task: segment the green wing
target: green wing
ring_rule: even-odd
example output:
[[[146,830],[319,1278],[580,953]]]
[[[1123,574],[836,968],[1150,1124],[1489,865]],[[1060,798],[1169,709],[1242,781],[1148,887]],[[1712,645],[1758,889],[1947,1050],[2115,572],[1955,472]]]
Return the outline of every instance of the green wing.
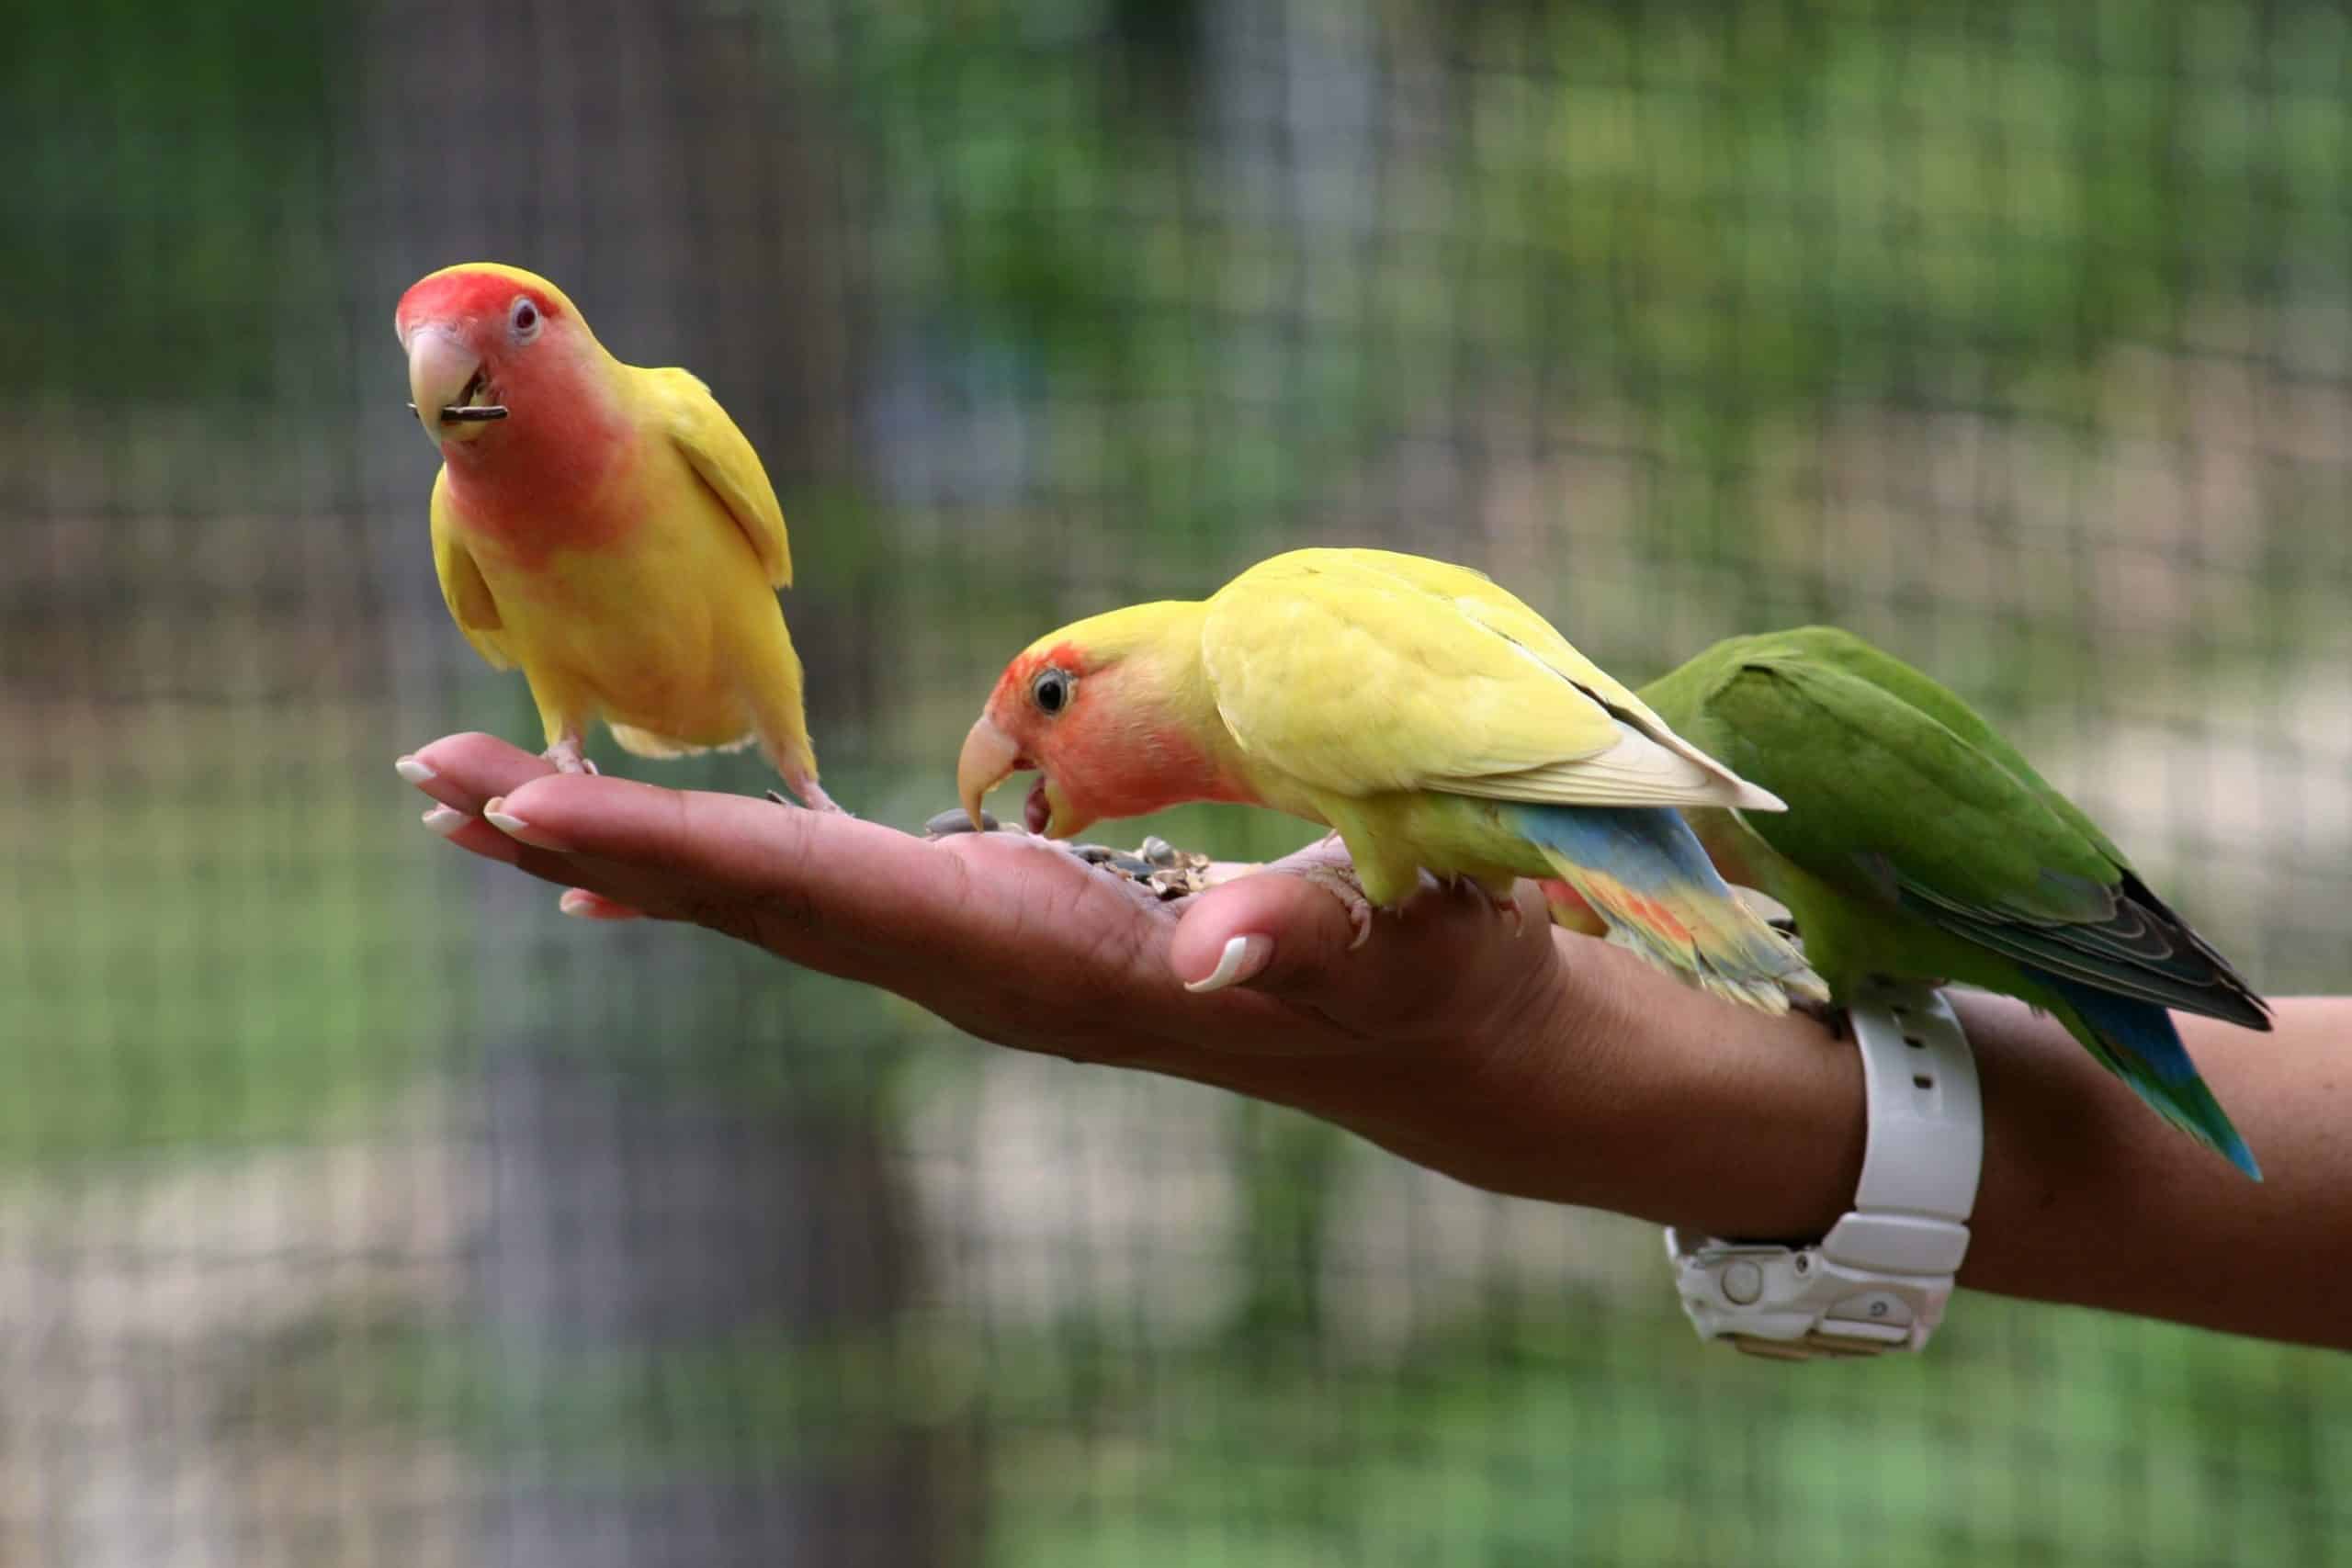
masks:
[[[1686,732],[1741,773],[1790,803],[1786,815],[1742,814],[1747,829],[1814,876],[1850,895],[1893,903],[1948,931],[2022,963],[2125,996],[2265,1028],[2263,1008],[2241,978],[2143,884],[2113,845],[1958,697],[1917,671],[1835,628],[1811,628],[1728,643],[1702,657],[1694,680],[1680,671],[1659,683],[1652,697],[1668,714],[1696,707]]]
[[[1938,723],[2003,768],[2031,790],[2041,803],[2090,843],[2113,865],[2129,870],[2126,857],[2088,817],[2041,776],[2029,761],[1958,695],[1921,671],[1849,632],[1832,626],[1807,626],[1755,639],[1793,658],[1838,670],[1875,686]]]

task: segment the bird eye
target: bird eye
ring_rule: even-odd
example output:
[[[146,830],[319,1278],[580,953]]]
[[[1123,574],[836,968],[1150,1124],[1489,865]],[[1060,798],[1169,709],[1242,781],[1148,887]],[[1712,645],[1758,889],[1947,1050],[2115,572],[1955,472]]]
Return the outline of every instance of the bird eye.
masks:
[[[540,313],[532,300],[526,297],[518,297],[510,307],[510,323],[512,332],[520,341],[528,341],[537,335],[541,324]]]
[[[1074,687],[1074,679],[1060,669],[1049,668],[1038,673],[1033,683],[1033,699],[1041,711],[1049,716],[1057,714],[1067,706]]]

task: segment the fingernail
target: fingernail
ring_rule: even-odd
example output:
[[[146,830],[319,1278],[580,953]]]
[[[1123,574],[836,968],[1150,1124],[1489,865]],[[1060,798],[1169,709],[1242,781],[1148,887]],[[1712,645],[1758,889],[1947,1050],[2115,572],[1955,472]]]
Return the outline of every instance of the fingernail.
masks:
[[[585,889],[573,887],[561,894],[557,906],[562,914],[581,919],[615,921],[637,919],[640,911],[614,902]]]
[[[447,806],[437,805],[423,813],[421,821],[433,833],[445,838],[452,837],[471,820],[467,814]]]
[[[1250,934],[1232,936],[1225,945],[1215,969],[1206,977],[1186,984],[1185,988],[1193,993],[1205,993],[1219,990],[1252,978],[1264,969],[1273,952],[1272,940],[1263,935]]]
[[[395,770],[400,778],[412,785],[419,786],[437,777],[436,772],[413,755],[402,755],[395,761]]]
[[[566,852],[570,847],[553,839],[520,817],[504,809],[504,796],[490,800],[481,814],[483,818],[510,837],[526,844],[557,852]]]

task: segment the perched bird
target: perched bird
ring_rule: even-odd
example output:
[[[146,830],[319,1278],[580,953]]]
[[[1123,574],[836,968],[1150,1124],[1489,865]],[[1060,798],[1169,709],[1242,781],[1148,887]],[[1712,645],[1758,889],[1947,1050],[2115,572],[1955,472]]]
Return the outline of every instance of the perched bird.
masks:
[[[1913,668],[1835,627],[1810,627],[1724,641],[1642,691],[1646,702],[1691,739],[1783,798],[1790,809],[1766,818],[1739,809],[1693,811],[1689,820],[1725,876],[1773,897],[1792,912],[1807,957],[1842,1001],[1871,974],[1936,983],[1956,981],[2020,998],[2051,1014],[2160,1114],[2258,1180],[2258,1166],[2187,1055],[2167,1009],[2207,1014],[2256,1031],[2270,1029],[2267,1006],[2221,956],[2145,886],[2116,846],[1957,696]]]
[[[548,280],[503,264],[467,263],[429,274],[402,295],[395,319],[418,419],[445,457],[429,507],[435,564],[447,608],[477,651],[495,668],[522,667],[544,726],[548,758],[566,773],[590,770],[582,750],[587,725],[601,716],[625,750],[659,758],[758,742],[792,792],[811,807],[837,810],[820,787],[802,705],[802,671],[774,590],[792,581],[786,525],[758,456],[705,385],[686,370],[625,366],[603,348],[572,302]]]
[[[1715,992],[1768,1011],[1785,1011],[1788,991],[1826,1000],[1826,993],[1792,948],[1724,886],[1673,807],[1706,803],[1771,812],[1781,805],[1680,738],[1521,601],[1471,570],[1408,555],[1364,549],[1306,549],[1276,557],[1243,573],[1207,601],[1152,603],[1094,616],[1042,637],[1008,665],[965,743],[957,768],[960,796],[976,823],[985,793],[1018,770],[1042,773],[1025,805],[1029,828],[1060,839],[1095,822],[1197,800],[1257,804],[1331,826],[1346,843],[1362,886],[1350,908],[1362,937],[1373,905],[1396,907],[1417,888],[1420,871],[1470,881],[1504,907],[1519,876],[1564,877],[1635,949]]]

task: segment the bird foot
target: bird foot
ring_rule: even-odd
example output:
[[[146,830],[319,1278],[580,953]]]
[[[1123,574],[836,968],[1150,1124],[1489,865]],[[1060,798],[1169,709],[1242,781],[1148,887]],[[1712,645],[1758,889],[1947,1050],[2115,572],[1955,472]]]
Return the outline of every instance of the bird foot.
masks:
[[[1498,892],[1477,879],[1467,875],[1447,879],[1449,886],[1464,888],[1485,903],[1493,913],[1504,920],[1514,938],[1523,931],[1523,916],[1516,897],[1514,884]]]
[[[542,752],[543,759],[554,765],[559,773],[597,775],[601,772],[594,762],[585,755],[582,739],[576,735],[568,735]]]
[[[1313,861],[1291,870],[1291,874],[1328,892],[1339,901],[1348,917],[1353,933],[1348,951],[1355,951],[1371,939],[1374,908],[1364,892],[1361,880],[1351,865],[1337,864],[1325,861]]]
[[[831,798],[813,776],[797,780],[787,777],[786,783],[798,799],[797,805],[815,811],[847,816],[851,815]],[[767,799],[776,804],[790,807],[795,806],[797,802],[771,787],[764,792]]]

